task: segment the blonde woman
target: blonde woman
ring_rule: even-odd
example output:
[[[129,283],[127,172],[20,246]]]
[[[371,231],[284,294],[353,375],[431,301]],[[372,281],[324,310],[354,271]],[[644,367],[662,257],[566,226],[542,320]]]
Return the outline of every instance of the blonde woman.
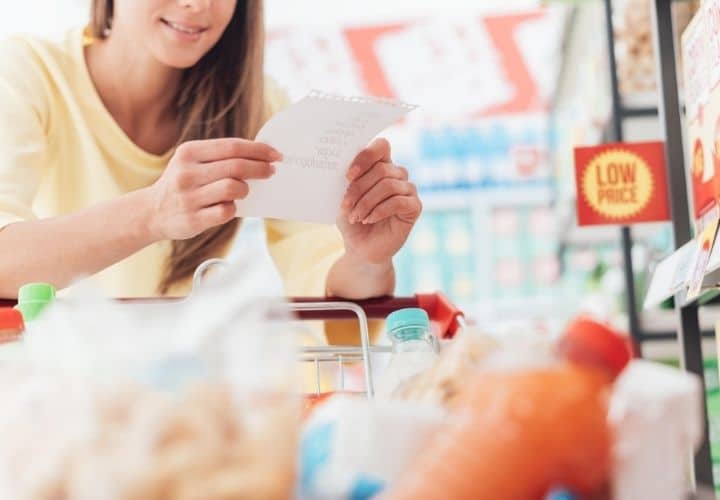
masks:
[[[263,13],[262,0],[92,0],[90,26],[70,32],[60,43],[19,36],[1,43],[0,55],[0,297],[14,297],[21,283],[44,280],[62,288],[78,275],[91,275],[110,296],[182,295],[188,292],[190,276],[201,261],[226,254],[242,222],[234,216],[234,200],[248,196],[248,180],[271,178],[282,152],[252,140],[264,121],[284,104],[283,96],[263,76]],[[393,255],[401,248],[421,211],[421,204],[405,170],[392,162],[389,143],[381,139],[370,144],[348,168],[350,184],[336,228],[274,220],[265,221],[268,246],[289,295],[334,295],[358,300],[394,292]]]

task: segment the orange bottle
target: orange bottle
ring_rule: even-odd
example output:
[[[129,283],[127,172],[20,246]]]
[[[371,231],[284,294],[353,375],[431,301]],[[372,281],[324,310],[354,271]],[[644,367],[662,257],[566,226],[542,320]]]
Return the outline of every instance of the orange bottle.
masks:
[[[559,346],[565,358],[552,366],[516,371],[478,372],[464,390],[456,412],[423,454],[384,498],[395,500],[425,499],[492,500],[540,500],[554,487],[561,486],[583,497],[603,490],[609,480],[611,453],[611,434],[606,422],[608,390],[615,375],[630,358],[627,343],[608,328],[595,322],[572,324]]]

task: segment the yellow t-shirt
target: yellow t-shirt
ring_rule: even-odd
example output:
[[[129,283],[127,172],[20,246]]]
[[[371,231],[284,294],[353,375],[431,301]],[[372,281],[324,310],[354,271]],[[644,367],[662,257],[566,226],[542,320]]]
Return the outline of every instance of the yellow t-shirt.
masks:
[[[73,30],[59,43],[26,37],[14,37],[0,44],[0,229],[14,222],[69,213],[150,185],[158,179],[172,154],[152,155],[135,145],[108,112],[96,91],[85,62],[83,30]],[[324,296],[325,280],[330,267],[343,252],[342,240],[336,227],[269,220],[265,224],[269,251],[283,280],[286,293],[291,296]],[[170,247],[170,242],[161,242],[149,246],[92,277],[109,297],[145,297],[157,295],[157,289]],[[266,92],[268,116],[284,104],[284,95],[269,84]],[[189,289],[189,281],[171,289],[171,295],[185,295]]]

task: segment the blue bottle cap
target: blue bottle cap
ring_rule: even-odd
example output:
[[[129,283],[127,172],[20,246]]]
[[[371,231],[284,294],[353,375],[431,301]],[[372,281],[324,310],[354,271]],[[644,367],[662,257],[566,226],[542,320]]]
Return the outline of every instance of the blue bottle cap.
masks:
[[[573,493],[565,489],[560,488],[558,489],[554,489],[548,493],[545,500],[576,500],[577,498]]]
[[[394,312],[389,315],[386,320],[386,328],[390,333],[396,330],[404,330],[408,332],[417,332],[411,337],[416,338],[421,338],[430,328],[430,323],[428,315],[425,310],[418,308],[406,308]],[[403,338],[407,335],[401,335]],[[407,340],[410,338],[404,338]]]

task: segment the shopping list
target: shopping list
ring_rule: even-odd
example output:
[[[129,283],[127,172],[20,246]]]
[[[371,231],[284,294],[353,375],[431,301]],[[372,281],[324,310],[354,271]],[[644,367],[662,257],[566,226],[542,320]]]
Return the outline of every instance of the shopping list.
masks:
[[[283,160],[276,163],[276,173],[271,179],[249,181],[250,193],[245,199],[236,201],[237,215],[334,224],[339,215],[341,203],[348,186],[346,174],[352,160],[376,135],[416,107],[412,105],[383,99],[359,97],[342,97],[314,91],[304,98],[273,116],[257,134],[256,140],[270,145],[283,154]]]

